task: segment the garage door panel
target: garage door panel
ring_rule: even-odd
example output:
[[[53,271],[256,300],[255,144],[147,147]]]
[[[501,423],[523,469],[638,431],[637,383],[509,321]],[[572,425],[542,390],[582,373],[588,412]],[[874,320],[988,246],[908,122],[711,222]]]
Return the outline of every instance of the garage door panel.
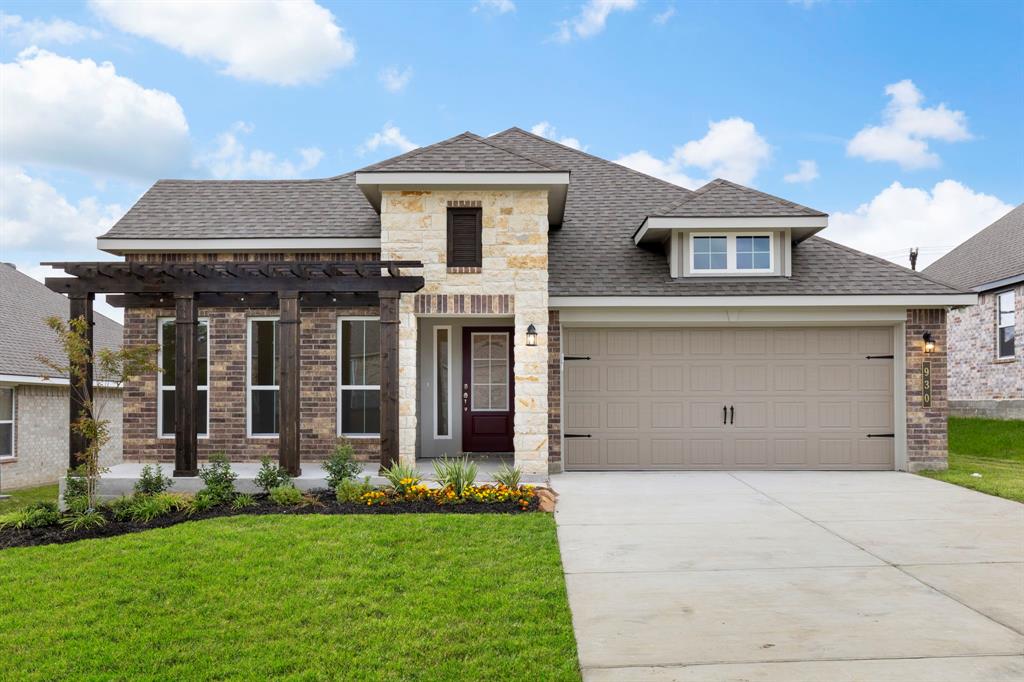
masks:
[[[891,352],[893,332],[888,328],[838,328],[636,329],[565,329],[565,355],[590,356],[591,360],[565,361],[564,431],[592,437],[565,440],[567,469],[892,469],[894,449],[893,438],[867,438],[867,434],[893,433],[892,360],[867,360],[864,355]],[[734,407],[733,424],[723,424],[723,407]]]

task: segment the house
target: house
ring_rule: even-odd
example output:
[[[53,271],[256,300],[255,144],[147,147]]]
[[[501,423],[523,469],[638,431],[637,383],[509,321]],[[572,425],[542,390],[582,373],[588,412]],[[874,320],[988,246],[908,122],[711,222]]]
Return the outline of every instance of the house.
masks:
[[[951,414],[1009,419],[1024,419],[1024,285],[1024,205],[1020,205],[923,270],[926,275],[978,294],[978,304],[954,309],[948,315],[949,398]]]
[[[220,451],[239,461],[275,454],[290,471],[328,455],[343,435],[369,460],[411,462],[460,453],[511,453],[527,475],[587,469],[916,469],[946,466],[946,309],[975,302],[976,295],[816,236],[829,222],[824,213],[720,179],[692,191],[514,128],[484,138],[468,132],[337,177],[310,181],[158,181],[97,244],[124,259],[124,263],[60,263],[71,277],[47,279],[47,286],[70,295],[74,311],[87,312],[97,291],[125,309],[125,342],[161,344],[164,374],[144,377],[124,389],[124,455],[127,461],[173,461],[177,475],[194,475],[198,459]]]
[[[0,473],[4,489],[51,483],[64,476],[68,467],[69,384],[67,378],[54,376],[54,371],[40,360],[40,356],[66,363],[56,337],[46,323],[48,317],[55,316],[66,319],[69,313],[69,301],[8,263],[0,263]],[[101,452],[101,465],[108,466],[121,461],[121,408],[120,391],[100,383],[95,400],[102,411],[101,418],[110,419],[112,439]],[[114,348],[121,347],[122,325],[101,315],[95,315],[94,342],[98,347]]]

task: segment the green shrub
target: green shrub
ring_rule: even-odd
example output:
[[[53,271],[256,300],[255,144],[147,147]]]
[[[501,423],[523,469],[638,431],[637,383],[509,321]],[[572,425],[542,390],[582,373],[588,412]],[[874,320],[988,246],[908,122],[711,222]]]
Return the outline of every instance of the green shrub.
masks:
[[[163,474],[162,468],[159,464],[155,465],[146,464],[143,468],[139,479],[135,484],[134,489],[136,493],[146,495],[156,495],[167,491],[173,484],[173,479]]]
[[[38,502],[23,509],[0,516],[0,530],[37,528],[55,525],[59,522],[61,516],[54,503]]]
[[[421,474],[412,466],[396,461],[391,467],[382,469],[381,473],[396,492],[403,493],[409,488],[418,484],[422,479]]]
[[[88,507],[88,482],[85,478],[70,470],[65,477],[65,487],[62,498],[65,506],[69,509],[76,509],[83,510]]]
[[[446,457],[434,462],[434,468],[435,478],[443,487],[452,489],[456,495],[461,497],[464,491],[475,483],[478,471],[477,463],[470,461],[467,457],[452,459]]]
[[[69,515],[62,518],[60,522],[67,531],[78,531],[89,530],[102,527],[107,524],[107,519],[102,513],[95,509],[87,509],[87,510]]]
[[[322,464],[327,474],[326,481],[329,488],[335,491],[345,482],[355,480],[363,470],[360,463],[355,461],[352,445],[346,441],[338,444],[332,456]]]
[[[234,482],[237,478],[237,473],[232,470],[228,459],[222,452],[211,456],[209,465],[200,468],[199,475],[205,486],[200,492],[205,494],[211,501],[212,505],[219,505],[230,504],[235,496]]]
[[[340,502],[362,502],[361,498],[363,494],[373,491],[374,487],[370,483],[370,478],[366,477],[361,481],[348,479],[341,481],[335,490],[336,499]]]
[[[274,463],[268,456],[261,458],[261,466],[258,473],[254,479],[254,483],[265,492],[269,493],[272,489],[290,484],[292,478],[285,469]]]
[[[501,485],[513,490],[518,489],[521,484],[522,474],[520,467],[516,466],[510,466],[507,464],[502,464],[494,474],[494,480]]]
[[[198,492],[192,500],[190,508],[188,509],[189,515],[192,515],[206,511],[218,504],[217,500],[208,492],[205,489]]]
[[[291,484],[273,488],[269,494],[271,501],[280,506],[295,506],[303,503],[303,494]]]
[[[116,521],[123,521],[131,519],[133,508],[136,502],[134,497],[123,496],[104,504]]]
[[[148,523],[155,519],[177,511],[188,511],[191,506],[191,500],[186,496],[167,493],[162,493],[154,495],[139,495],[135,497],[128,513],[130,520],[141,523]]]
[[[256,505],[256,499],[251,495],[243,493],[239,493],[235,497],[231,504],[231,507],[236,510],[240,510]]]

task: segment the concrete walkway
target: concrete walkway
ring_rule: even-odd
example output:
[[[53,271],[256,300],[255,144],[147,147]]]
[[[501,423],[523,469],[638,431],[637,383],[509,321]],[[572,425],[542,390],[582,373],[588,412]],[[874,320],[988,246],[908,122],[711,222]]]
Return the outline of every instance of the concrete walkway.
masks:
[[[748,681],[941,681],[1024,680],[1024,505],[909,474],[890,472],[656,472],[647,473],[570,473],[551,477],[560,498],[555,516],[584,680],[596,682],[741,680]]]

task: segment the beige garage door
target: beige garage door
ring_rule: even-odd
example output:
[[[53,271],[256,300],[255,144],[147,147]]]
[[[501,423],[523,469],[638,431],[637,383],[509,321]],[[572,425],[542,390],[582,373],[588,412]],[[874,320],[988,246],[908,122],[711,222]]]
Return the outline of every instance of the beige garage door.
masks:
[[[632,328],[577,328],[564,330],[564,400],[563,421],[565,465],[570,470],[705,469],[894,469],[893,386],[893,329],[885,327],[829,328],[640,329]]]

